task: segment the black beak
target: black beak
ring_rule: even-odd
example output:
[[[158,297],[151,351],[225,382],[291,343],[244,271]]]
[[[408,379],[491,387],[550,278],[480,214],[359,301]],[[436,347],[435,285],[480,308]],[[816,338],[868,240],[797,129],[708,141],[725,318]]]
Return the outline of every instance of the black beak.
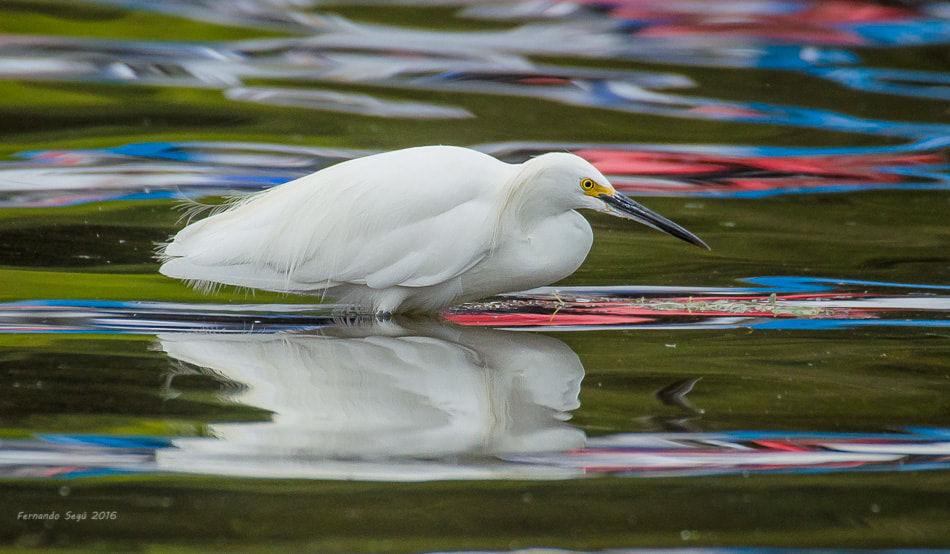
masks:
[[[606,203],[623,217],[634,220],[660,231],[667,233],[697,246],[710,250],[709,246],[702,240],[695,235],[679,225],[660,215],[650,210],[620,193],[610,195],[602,194],[598,197]]]

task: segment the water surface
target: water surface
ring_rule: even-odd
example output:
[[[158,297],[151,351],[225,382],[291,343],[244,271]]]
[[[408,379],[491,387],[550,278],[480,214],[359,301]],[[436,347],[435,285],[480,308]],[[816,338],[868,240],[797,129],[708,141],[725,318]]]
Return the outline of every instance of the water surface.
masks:
[[[588,551],[653,547],[947,547],[950,456],[950,237],[948,4],[851,1],[673,2],[153,2],[71,1],[0,5],[0,330],[0,543],[10,548],[367,551],[509,550],[549,546]],[[708,253],[622,220],[589,215],[597,238],[587,262],[565,282],[458,307],[430,320],[351,318],[309,297],[227,289],[204,294],[158,274],[153,247],[180,229],[183,199],[214,204],[235,193],[261,190],[344,160],[395,148],[438,143],[469,146],[514,163],[549,150],[575,152],[593,162],[621,190],[697,233],[714,248]]]

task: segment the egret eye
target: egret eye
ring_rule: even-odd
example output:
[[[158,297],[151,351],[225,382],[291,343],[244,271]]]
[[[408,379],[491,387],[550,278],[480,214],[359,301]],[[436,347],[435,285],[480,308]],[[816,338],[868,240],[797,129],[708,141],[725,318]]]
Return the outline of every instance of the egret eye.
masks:
[[[582,188],[586,191],[591,191],[594,187],[594,182],[590,179],[582,179],[581,184]]]

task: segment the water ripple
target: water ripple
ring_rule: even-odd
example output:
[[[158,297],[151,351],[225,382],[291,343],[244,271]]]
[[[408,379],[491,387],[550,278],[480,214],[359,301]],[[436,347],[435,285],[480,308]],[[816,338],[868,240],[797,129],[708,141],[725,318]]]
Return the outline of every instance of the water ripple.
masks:
[[[172,438],[101,435],[43,435],[29,439],[0,439],[0,476],[7,478],[69,478],[129,474],[206,474],[266,478],[313,478],[347,480],[422,481],[453,479],[565,479],[604,475],[631,477],[670,477],[683,478],[730,474],[783,473],[801,474],[864,471],[914,471],[950,469],[950,428],[916,428],[888,433],[779,432],[752,430],[711,433],[629,433],[591,438],[584,447],[567,451],[543,453],[510,453],[484,459],[380,458],[372,459],[266,455],[218,458],[209,452],[179,450]],[[215,438],[195,439],[213,445]]]
[[[451,322],[470,326],[571,331],[614,329],[725,329],[741,327],[767,329],[849,329],[857,327],[885,327],[950,328],[950,287],[940,286],[794,277],[748,278],[752,286],[723,288],[632,286],[542,288],[467,305],[442,314]],[[207,304],[159,302],[47,300],[0,303],[0,333],[99,332],[146,334],[175,331],[240,332],[274,333],[279,331],[315,329],[339,324],[350,317],[364,318],[342,306],[327,304]]]
[[[363,84],[395,91],[437,92],[450,99],[458,93],[525,97],[576,106],[688,119],[802,127],[916,140],[949,135],[946,124],[901,122],[860,117],[833,110],[750,101],[730,101],[703,95],[701,84],[683,72],[606,69],[538,63],[538,56],[607,60],[633,60],[677,65],[788,70],[865,92],[942,100],[950,98],[945,73],[865,67],[859,47],[885,47],[948,43],[950,26],[941,10],[893,8],[858,2],[864,8],[820,8],[821,3],[771,2],[764,11],[757,3],[738,3],[724,20],[721,9],[705,11],[695,2],[648,3],[633,10],[622,3],[605,3],[598,10],[584,4],[516,2],[507,7],[472,6],[458,11],[458,17],[490,18],[518,22],[508,29],[489,31],[446,31],[357,22],[339,16],[296,10],[293,4],[253,1],[222,7],[186,2],[122,2],[116,4],[127,10],[157,10],[200,21],[228,22],[255,28],[275,28],[303,36],[229,42],[131,41],[7,35],[0,39],[0,79],[29,79],[219,89],[231,100],[377,116],[437,119],[474,116],[466,107],[391,100],[377,97],[378,92],[345,93],[320,88],[328,84]],[[280,80],[294,86],[249,87],[248,80]]]
[[[786,194],[836,193],[886,189],[911,190],[921,189],[950,190],[950,166],[945,153],[948,137],[899,146],[837,149],[686,145],[510,142],[478,145],[473,147],[515,164],[546,151],[572,151],[595,164],[619,190],[640,195],[730,198],[755,198]],[[132,143],[106,149],[28,151],[16,155],[21,160],[0,162],[0,207],[28,207],[59,206],[90,202],[226,195],[236,190],[258,190],[286,182],[341,161],[373,153],[365,150],[292,146],[266,143],[232,142]]]

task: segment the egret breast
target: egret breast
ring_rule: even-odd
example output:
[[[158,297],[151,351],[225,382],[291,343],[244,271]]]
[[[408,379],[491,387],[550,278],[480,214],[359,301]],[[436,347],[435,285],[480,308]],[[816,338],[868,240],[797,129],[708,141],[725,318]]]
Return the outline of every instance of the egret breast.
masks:
[[[476,298],[504,291],[523,290],[552,284],[572,274],[585,260],[593,241],[593,233],[587,220],[574,210],[552,217],[545,218],[533,227],[512,236],[497,246],[493,252],[480,263],[461,276],[461,284],[465,297]]]

